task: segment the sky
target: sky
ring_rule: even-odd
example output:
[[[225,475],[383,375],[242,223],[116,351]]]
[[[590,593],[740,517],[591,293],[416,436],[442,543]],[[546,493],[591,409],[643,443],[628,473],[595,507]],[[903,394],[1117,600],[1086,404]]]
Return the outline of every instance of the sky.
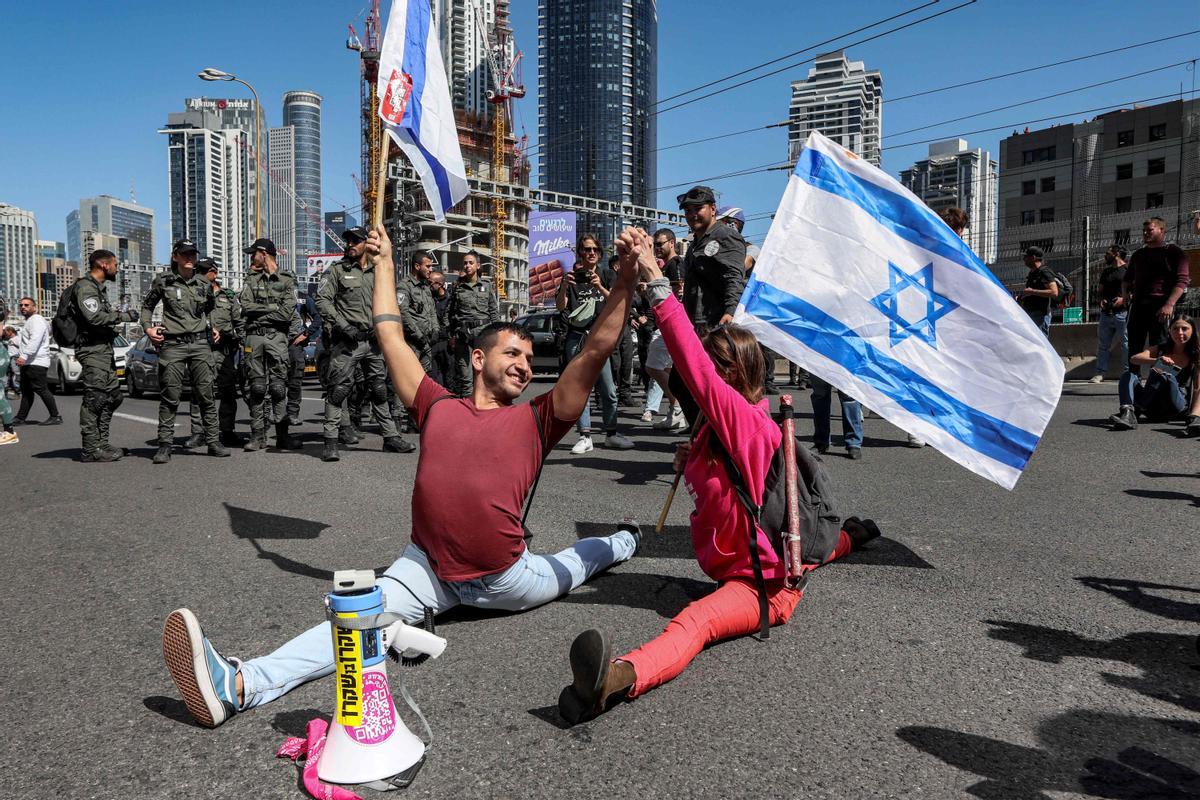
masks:
[[[169,243],[166,137],[156,133],[187,96],[246,97],[244,86],[201,82],[195,74],[209,66],[237,74],[256,86],[270,125],[280,125],[284,91],[314,90],[323,96],[323,211],[357,207],[359,200],[351,174],[359,169],[358,56],[345,48],[348,23],[362,33],[367,6],[362,0],[212,0],[206,3],[60,0],[54,3],[27,3],[0,28],[3,116],[0,120],[0,200],[35,212],[43,239],[65,240],[65,217],[82,198],[106,193],[156,209],[158,260],[165,261]],[[1197,87],[1190,64],[1127,77],[1200,57],[1200,34],[1035,72],[907,100],[888,99],[1200,29],[1200,0],[1165,0],[1139,12],[1125,0],[979,0],[971,5],[868,43],[846,47],[848,55],[883,73],[883,168],[892,176],[928,154],[926,139],[962,137],[998,156],[998,142],[1016,129],[1085,120],[1106,109]],[[659,0],[659,98],[671,96],[922,5],[926,0],[819,3],[800,0]],[[657,165],[658,207],[673,208],[675,195],[694,182],[710,183],[726,203],[763,215],[777,207],[788,177],[784,170],[713,180],[714,176],[787,160],[786,129],[779,128],[659,152]],[[811,64],[803,64],[657,116],[659,148],[786,120],[792,80],[805,78]],[[536,0],[513,0],[513,25],[530,93],[515,106],[515,131],[537,143]],[[924,10],[819,48],[824,51],[954,7],[964,0],[942,0]],[[747,224],[746,237],[761,243],[771,221],[766,215]],[[803,61],[817,53],[810,50],[737,80]],[[1064,91],[1070,94],[999,110],[1004,107]],[[972,115],[913,133],[903,131]]]

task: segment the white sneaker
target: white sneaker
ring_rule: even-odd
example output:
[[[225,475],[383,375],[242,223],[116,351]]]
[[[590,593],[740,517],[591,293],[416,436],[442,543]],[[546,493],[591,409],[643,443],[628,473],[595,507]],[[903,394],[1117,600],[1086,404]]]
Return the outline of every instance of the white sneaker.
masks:
[[[681,408],[675,406],[667,415],[654,424],[654,429],[659,430],[673,430],[677,428],[681,422],[686,427],[686,421],[683,415]]]
[[[651,409],[646,409],[643,413],[640,418],[642,422],[648,423],[653,421],[653,413]]]
[[[688,427],[686,418],[680,408],[672,416],[670,430],[675,431],[686,431]]]
[[[19,443],[19,438],[16,433],[4,432],[0,432],[0,446]]]
[[[605,446],[610,449],[627,450],[635,448],[635,444],[632,440],[618,433],[606,435],[605,442]]]
[[[1089,380],[1089,384],[1098,384],[1103,383],[1105,377],[1101,374],[1098,374]]]
[[[591,452],[594,448],[592,438],[589,436],[581,436],[574,446],[572,448],[571,453],[577,455]]]

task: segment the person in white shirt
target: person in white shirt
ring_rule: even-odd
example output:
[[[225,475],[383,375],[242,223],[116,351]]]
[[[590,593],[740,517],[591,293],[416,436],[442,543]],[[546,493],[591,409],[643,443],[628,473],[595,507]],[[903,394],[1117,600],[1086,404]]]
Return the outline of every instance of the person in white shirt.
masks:
[[[17,414],[13,421],[14,425],[25,424],[35,396],[40,397],[51,415],[41,425],[57,425],[63,422],[53,395],[47,387],[46,377],[50,361],[50,325],[42,315],[38,314],[35,301],[29,297],[24,297],[20,300],[19,309],[26,322],[19,335],[19,353],[15,363],[20,368],[21,404]]]

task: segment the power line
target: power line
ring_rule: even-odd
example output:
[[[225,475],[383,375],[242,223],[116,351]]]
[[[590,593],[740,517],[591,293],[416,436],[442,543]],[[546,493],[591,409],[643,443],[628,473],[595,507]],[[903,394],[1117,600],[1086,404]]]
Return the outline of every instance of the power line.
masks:
[[[798,67],[816,60],[814,57],[803,60],[700,96],[650,113],[652,117],[656,116],[749,84]],[[978,0],[967,0],[958,5],[931,15],[881,32],[877,34],[843,45],[841,49],[845,49],[867,43],[897,32],[913,27],[954,12],[978,2]]]
[[[655,102],[654,107],[670,101],[749,73],[778,62],[832,43],[840,39],[845,38],[909,15],[936,4],[941,0],[929,0],[931,1],[903,12],[875,21],[870,24],[798,50],[783,55],[773,59],[714,80],[707,83],[662,99]]]
[[[937,88],[924,90],[883,101],[886,102],[897,102],[953,89],[962,88],[1040,70],[1099,57],[1151,45],[1156,45],[1176,39],[1194,35],[1200,33],[1200,29],[1139,43],[1102,51],[1033,67],[1023,68],[1018,70],[964,82],[957,83]]]

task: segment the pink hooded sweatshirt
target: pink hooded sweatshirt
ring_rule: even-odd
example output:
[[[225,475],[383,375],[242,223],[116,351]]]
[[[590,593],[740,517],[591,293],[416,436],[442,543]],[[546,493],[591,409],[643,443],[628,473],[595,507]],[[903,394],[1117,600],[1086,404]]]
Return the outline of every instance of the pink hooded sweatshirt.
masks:
[[[736,463],[756,504],[761,504],[767,472],[782,437],[779,425],[772,420],[766,398],[754,406],[721,378],[698,338],[682,304],[671,295],[654,308],[657,322],[676,370],[692,394],[706,420],[698,432],[682,476],[696,506],[691,516],[692,543],[700,566],[706,574],[718,582],[737,577],[753,577],[753,569],[748,545],[750,516],[739,501],[721,458],[710,453],[709,444],[715,435]],[[757,545],[765,580],[785,578],[784,566],[763,531],[757,530]]]

